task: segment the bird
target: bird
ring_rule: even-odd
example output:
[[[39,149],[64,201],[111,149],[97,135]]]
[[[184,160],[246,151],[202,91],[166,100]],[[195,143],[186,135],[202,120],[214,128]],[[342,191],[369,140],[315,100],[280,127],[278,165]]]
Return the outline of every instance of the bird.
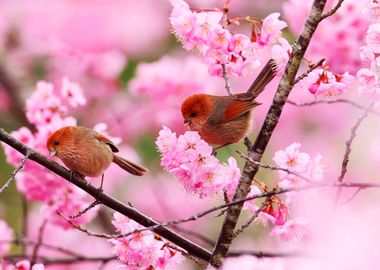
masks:
[[[81,126],[66,126],[55,131],[48,137],[46,146],[49,151],[51,156],[60,158],[67,168],[83,177],[87,176],[94,177],[102,176],[101,189],[103,182],[104,172],[111,164],[113,162],[126,171],[134,175],[141,176],[149,170],[146,168],[114,154],[120,151],[119,150],[112,141],[103,135],[89,128]]]
[[[181,112],[184,119],[184,123],[191,131],[197,131],[203,140],[210,144],[216,145],[214,151],[228,145],[233,144],[238,142],[248,134],[251,128],[252,118],[252,110],[261,104],[254,99],[265,89],[263,88],[275,77],[278,68],[274,60],[270,59],[263,68],[253,83],[245,93],[236,94],[225,96],[219,96],[204,94],[195,94],[190,96],[185,99],[181,106]]]

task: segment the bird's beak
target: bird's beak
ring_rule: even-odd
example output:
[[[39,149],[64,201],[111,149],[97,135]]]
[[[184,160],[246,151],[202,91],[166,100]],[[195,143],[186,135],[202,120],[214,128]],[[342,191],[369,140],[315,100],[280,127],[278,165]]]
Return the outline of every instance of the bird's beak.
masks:
[[[185,126],[189,126],[191,124],[191,120],[187,119],[184,119],[184,124]]]
[[[53,150],[51,152],[50,150],[50,154],[52,157],[56,156],[57,152],[58,151]]]

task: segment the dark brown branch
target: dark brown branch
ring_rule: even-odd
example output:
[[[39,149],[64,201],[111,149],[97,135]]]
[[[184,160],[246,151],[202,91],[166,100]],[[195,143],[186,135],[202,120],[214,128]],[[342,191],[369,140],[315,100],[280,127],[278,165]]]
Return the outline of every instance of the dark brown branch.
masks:
[[[24,155],[28,152],[32,153],[29,158],[43,166],[58,175],[69,181],[89,194],[100,201],[104,205],[130,218],[145,227],[153,226],[159,224],[136,209],[125,204],[109,196],[103,192],[99,193],[99,190],[95,187],[91,185],[85,180],[77,175],[70,176],[70,171],[57,163],[38,153],[33,150],[10,135],[2,129],[0,129],[0,140],[12,147]],[[191,255],[207,261],[211,258],[211,254],[209,251],[194,243],[173,231],[161,226],[154,230],[156,234],[160,235],[188,252]]]
[[[314,33],[320,21],[327,0],[314,0],[309,14],[300,35],[292,46],[292,53],[290,57],[283,76],[275,95],[271,106],[255,142],[251,149],[250,147],[248,156],[259,163],[268,144],[273,132],[276,127],[288,96],[293,88],[296,75],[303,57]],[[228,251],[233,240],[233,233],[239,218],[242,208],[242,203],[229,208],[216,244],[213,251],[213,255],[210,262],[213,266],[218,268],[221,266],[223,258],[227,255]],[[233,199],[235,201],[246,197],[250,190],[250,185],[258,170],[259,166],[248,161],[245,164],[244,169]]]
[[[317,100],[309,102],[297,102],[289,100],[287,100],[287,103],[298,107],[311,106],[321,104],[326,104],[341,103],[345,103],[353,106],[357,108],[362,110],[367,111],[376,115],[380,116],[380,112],[377,111],[369,107],[364,106],[357,103],[353,101],[345,99],[335,99],[331,100]]]
[[[296,84],[301,80],[308,76],[309,74],[310,73],[318,67],[322,65],[325,60],[324,58],[320,60],[315,64],[309,67],[309,69],[295,79],[294,84]]]
[[[6,189],[8,188],[12,181],[14,181],[16,176],[18,172],[22,169],[29,157],[32,153],[31,151],[27,151],[23,159],[21,160],[19,164],[11,174],[9,179],[8,180],[0,189],[0,194]]]
[[[329,11],[324,14],[320,17],[320,20],[323,20],[330,16],[331,16],[336,13],[336,12],[341,6],[344,0],[339,0],[334,8],[333,8]]]
[[[268,205],[270,197],[267,197],[266,199],[261,205],[255,212],[249,220],[245,223],[237,230],[234,233],[234,238],[235,238],[240,234],[247,228],[248,228],[251,223],[255,220],[263,209]]]

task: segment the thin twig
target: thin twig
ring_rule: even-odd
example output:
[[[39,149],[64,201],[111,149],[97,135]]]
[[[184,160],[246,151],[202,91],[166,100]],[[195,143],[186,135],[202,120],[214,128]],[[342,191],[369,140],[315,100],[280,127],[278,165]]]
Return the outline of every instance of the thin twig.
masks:
[[[43,236],[44,230],[46,226],[47,222],[47,219],[44,219],[40,226],[39,230],[38,231],[38,237],[36,245],[34,246],[30,262],[31,262],[31,265],[34,265],[36,261],[38,254],[39,248],[41,247],[43,240]]]
[[[17,174],[23,167],[30,156],[33,152],[32,151],[28,151],[18,165],[15,170],[11,173],[10,177],[6,183],[0,188],[0,194],[6,189],[8,188],[12,181],[14,181]]]
[[[292,171],[286,168],[278,167],[265,164],[263,164],[254,160],[243,153],[241,151],[237,150],[236,152],[243,158],[252,163],[260,167],[274,171],[282,171],[287,172],[287,173],[298,177],[306,181],[307,182],[312,182],[312,180],[302,175]]]
[[[212,246],[216,243],[213,240],[195,231],[190,230],[174,225],[172,225],[172,228],[180,232],[190,236],[193,236],[198,239],[211,246]]]
[[[266,199],[261,205],[255,212],[249,220],[245,223],[237,230],[234,233],[234,238],[235,238],[240,234],[247,228],[248,228],[251,223],[255,220],[264,208],[268,205],[270,198],[271,197],[267,197]]]
[[[79,217],[84,214],[91,209],[100,204],[102,204],[97,200],[96,200],[93,202],[88,206],[84,209],[73,215],[69,216],[69,219],[74,219]]]
[[[252,195],[245,198],[233,201],[229,203],[222,204],[197,213],[197,214],[184,218],[165,222],[155,225],[147,227],[134,230],[124,234],[114,235],[110,235],[94,233],[90,232],[86,229],[82,228],[78,225],[74,224],[71,220],[67,222],[69,222],[76,228],[92,236],[97,236],[103,238],[117,238],[126,237],[133,234],[138,233],[145,231],[151,230],[155,230],[162,227],[165,227],[197,220],[216,211],[236,205],[245,203],[244,202],[256,199],[270,197],[281,194],[291,192],[297,192],[310,189],[331,187],[332,188],[339,188],[343,187],[348,188],[359,188],[359,187],[363,189],[368,188],[380,188],[380,183],[367,183],[363,182],[353,183],[349,182],[337,184],[339,183],[321,182],[322,183],[318,183],[296,187],[277,189],[276,188],[270,191],[259,194]],[[68,220],[67,218],[64,219]]]
[[[352,150],[351,146],[356,135],[357,130],[363,121],[368,115],[368,111],[365,111],[364,114],[359,117],[353,127],[351,128],[350,135],[349,139],[347,140],[345,144],[346,146],[344,155],[341,167],[341,171],[339,177],[338,175],[337,183],[343,183],[344,178],[347,172],[347,168],[349,161],[350,154]],[[337,206],[341,192],[341,190],[342,189],[338,188],[335,201]]]
[[[84,228],[79,225],[75,223],[69,218],[65,216],[62,212],[58,211],[57,210],[57,214],[61,216],[67,222],[72,226],[78,230],[81,231],[90,236],[98,237],[99,238],[112,239],[120,237],[123,237],[120,235],[113,235],[102,233],[96,233]]]
[[[232,95],[231,91],[231,87],[229,77],[227,73],[227,71],[226,64],[221,64],[222,71],[222,75],[225,82],[225,88],[228,94],[228,95]],[[226,29],[228,25],[228,17],[229,7],[227,2],[226,2],[223,8],[223,12],[222,23],[224,29]]]
[[[277,252],[254,251],[245,251],[241,250],[243,251],[232,251],[227,254],[228,257],[236,257],[244,255],[248,255],[253,256],[260,258],[278,258],[296,257],[305,256],[305,254],[296,252],[289,253]]]
[[[309,67],[309,69],[295,79],[294,84],[296,84],[301,80],[308,76],[309,74],[310,73],[318,67],[322,65],[325,60],[325,58],[324,58],[320,60],[315,64]]]
[[[377,111],[369,107],[364,106],[357,103],[353,101],[345,99],[335,99],[331,100],[317,100],[309,102],[297,102],[289,100],[286,102],[294,106],[300,107],[317,105],[322,104],[345,103],[351,105],[357,108],[362,110],[367,111],[376,115],[380,116],[380,112]]]
[[[345,201],[342,202],[341,205],[347,204],[352,201],[361,190],[362,190],[364,189],[360,187],[358,188],[357,188],[355,192]]]
[[[335,7],[333,8],[332,9],[321,16],[320,17],[319,21],[320,19],[320,21],[326,19],[328,17],[333,15],[341,6],[344,0],[339,0]]]

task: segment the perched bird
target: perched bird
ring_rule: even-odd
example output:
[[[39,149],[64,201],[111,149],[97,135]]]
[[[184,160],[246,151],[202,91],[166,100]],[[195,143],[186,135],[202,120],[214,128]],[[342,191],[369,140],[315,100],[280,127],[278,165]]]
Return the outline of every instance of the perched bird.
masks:
[[[267,84],[275,77],[277,70],[277,66],[274,60],[270,59],[259,74],[246,93],[236,94],[228,96],[216,96],[204,94],[197,94],[190,96],[182,103],[181,110],[184,120],[184,124],[194,131],[198,131],[202,139],[211,144],[217,145],[216,150],[230,144],[236,143],[246,136],[250,130],[250,126],[252,122],[252,109],[261,104],[254,100],[264,89]]]
[[[119,151],[112,141],[106,137],[86,127],[74,126],[67,126],[57,130],[50,135],[47,141],[47,147],[50,152],[51,156],[56,156],[61,159],[66,166],[71,170],[83,176],[97,177],[98,176],[103,175],[104,171],[114,162],[123,169],[134,175],[142,176],[148,170],[142,166],[134,163],[114,154]]]

